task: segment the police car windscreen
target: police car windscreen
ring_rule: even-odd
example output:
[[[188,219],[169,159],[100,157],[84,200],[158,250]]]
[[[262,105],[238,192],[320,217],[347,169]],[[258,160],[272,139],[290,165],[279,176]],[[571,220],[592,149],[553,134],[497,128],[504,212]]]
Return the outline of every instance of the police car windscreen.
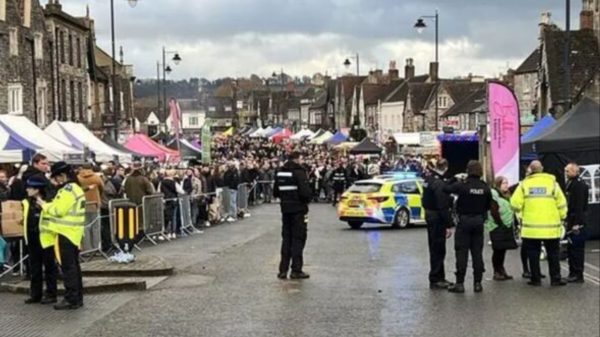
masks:
[[[354,193],[373,193],[378,192],[381,188],[382,184],[369,182],[358,182],[360,183],[356,183],[349,188],[348,191]]]

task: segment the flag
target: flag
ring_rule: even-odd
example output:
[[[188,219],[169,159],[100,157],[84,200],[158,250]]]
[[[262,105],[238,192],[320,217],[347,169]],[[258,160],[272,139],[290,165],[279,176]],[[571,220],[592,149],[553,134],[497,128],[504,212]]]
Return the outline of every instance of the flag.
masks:
[[[488,83],[488,102],[491,146],[492,168],[495,177],[504,176],[508,181],[510,186],[519,182],[519,163],[520,141],[520,116],[518,103],[516,97],[510,88],[503,84],[495,82]]]
[[[172,127],[174,134],[178,135],[180,131],[181,125],[181,113],[179,105],[175,98],[170,98],[169,102],[170,112],[171,121]]]

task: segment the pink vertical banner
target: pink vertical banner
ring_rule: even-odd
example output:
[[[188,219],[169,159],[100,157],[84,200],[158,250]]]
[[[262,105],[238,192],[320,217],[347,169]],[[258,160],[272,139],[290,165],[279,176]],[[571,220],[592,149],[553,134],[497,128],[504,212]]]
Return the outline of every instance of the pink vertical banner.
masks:
[[[518,183],[519,179],[520,141],[520,114],[517,100],[512,90],[503,84],[491,81],[488,85],[488,104],[491,146],[492,168],[495,177],[502,176],[506,177],[510,185]]]
[[[174,98],[170,98],[169,103],[170,113],[172,124],[172,128],[175,134],[179,134],[180,130],[181,117],[181,113],[179,105],[176,99]]]

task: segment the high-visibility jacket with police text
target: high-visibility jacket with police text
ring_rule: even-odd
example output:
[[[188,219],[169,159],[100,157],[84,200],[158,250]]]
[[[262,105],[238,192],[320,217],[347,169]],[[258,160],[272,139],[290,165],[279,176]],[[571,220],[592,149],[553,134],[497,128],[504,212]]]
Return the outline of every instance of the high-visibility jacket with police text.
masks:
[[[41,229],[51,231],[57,235],[61,235],[69,239],[74,245],[79,246],[83,238],[85,225],[85,194],[82,188],[75,183],[68,183],[59,190],[55,198],[51,202],[44,204],[43,209],[47,221],[43,221]]]
[[[511,205],[515,211],[521,215],[522,219],[522,228],[521,237],[527,239],[557,239],[561,237],[562,229],[562,223],[567,214],[567,206],[566,199],[554,176],[546,173],[536,173],[525,178],[516,189],[511,199]]]

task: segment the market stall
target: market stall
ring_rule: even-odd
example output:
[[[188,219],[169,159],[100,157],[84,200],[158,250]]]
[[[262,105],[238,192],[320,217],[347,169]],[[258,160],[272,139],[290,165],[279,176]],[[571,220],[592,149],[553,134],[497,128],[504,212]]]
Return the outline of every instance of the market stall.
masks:
[[[275,143],[279,143],[286,139],[290,138],[293,134],[288,128],[284,129],[280,132],[270,137],[271,140]]]
[[[327,144],[333,145],[337,145],[347,141],[348,137],[340,131],[337,131],[331,138],[326,141]]]
[[[325,131],[319,136],[314,138],[309,142],[312,144],[323,144],[328,140],[333,137],[333,134],[331,132],[327,131]]]
[[[368,154],[377,155],[381,154],[382,150],[380,147],[368,138],[364,138],[362,141],[351,149],[350,149],[349,153],[354,155],[363,154]]]
[[[144,155],[158,158],[161,161],[165,161],[174,162],[179,160],[179,153],[176,151],[155,142],[151,139],[145,135],[141,134],[135,134],[128,139],[125,144],[125,147],[131,150]]]

